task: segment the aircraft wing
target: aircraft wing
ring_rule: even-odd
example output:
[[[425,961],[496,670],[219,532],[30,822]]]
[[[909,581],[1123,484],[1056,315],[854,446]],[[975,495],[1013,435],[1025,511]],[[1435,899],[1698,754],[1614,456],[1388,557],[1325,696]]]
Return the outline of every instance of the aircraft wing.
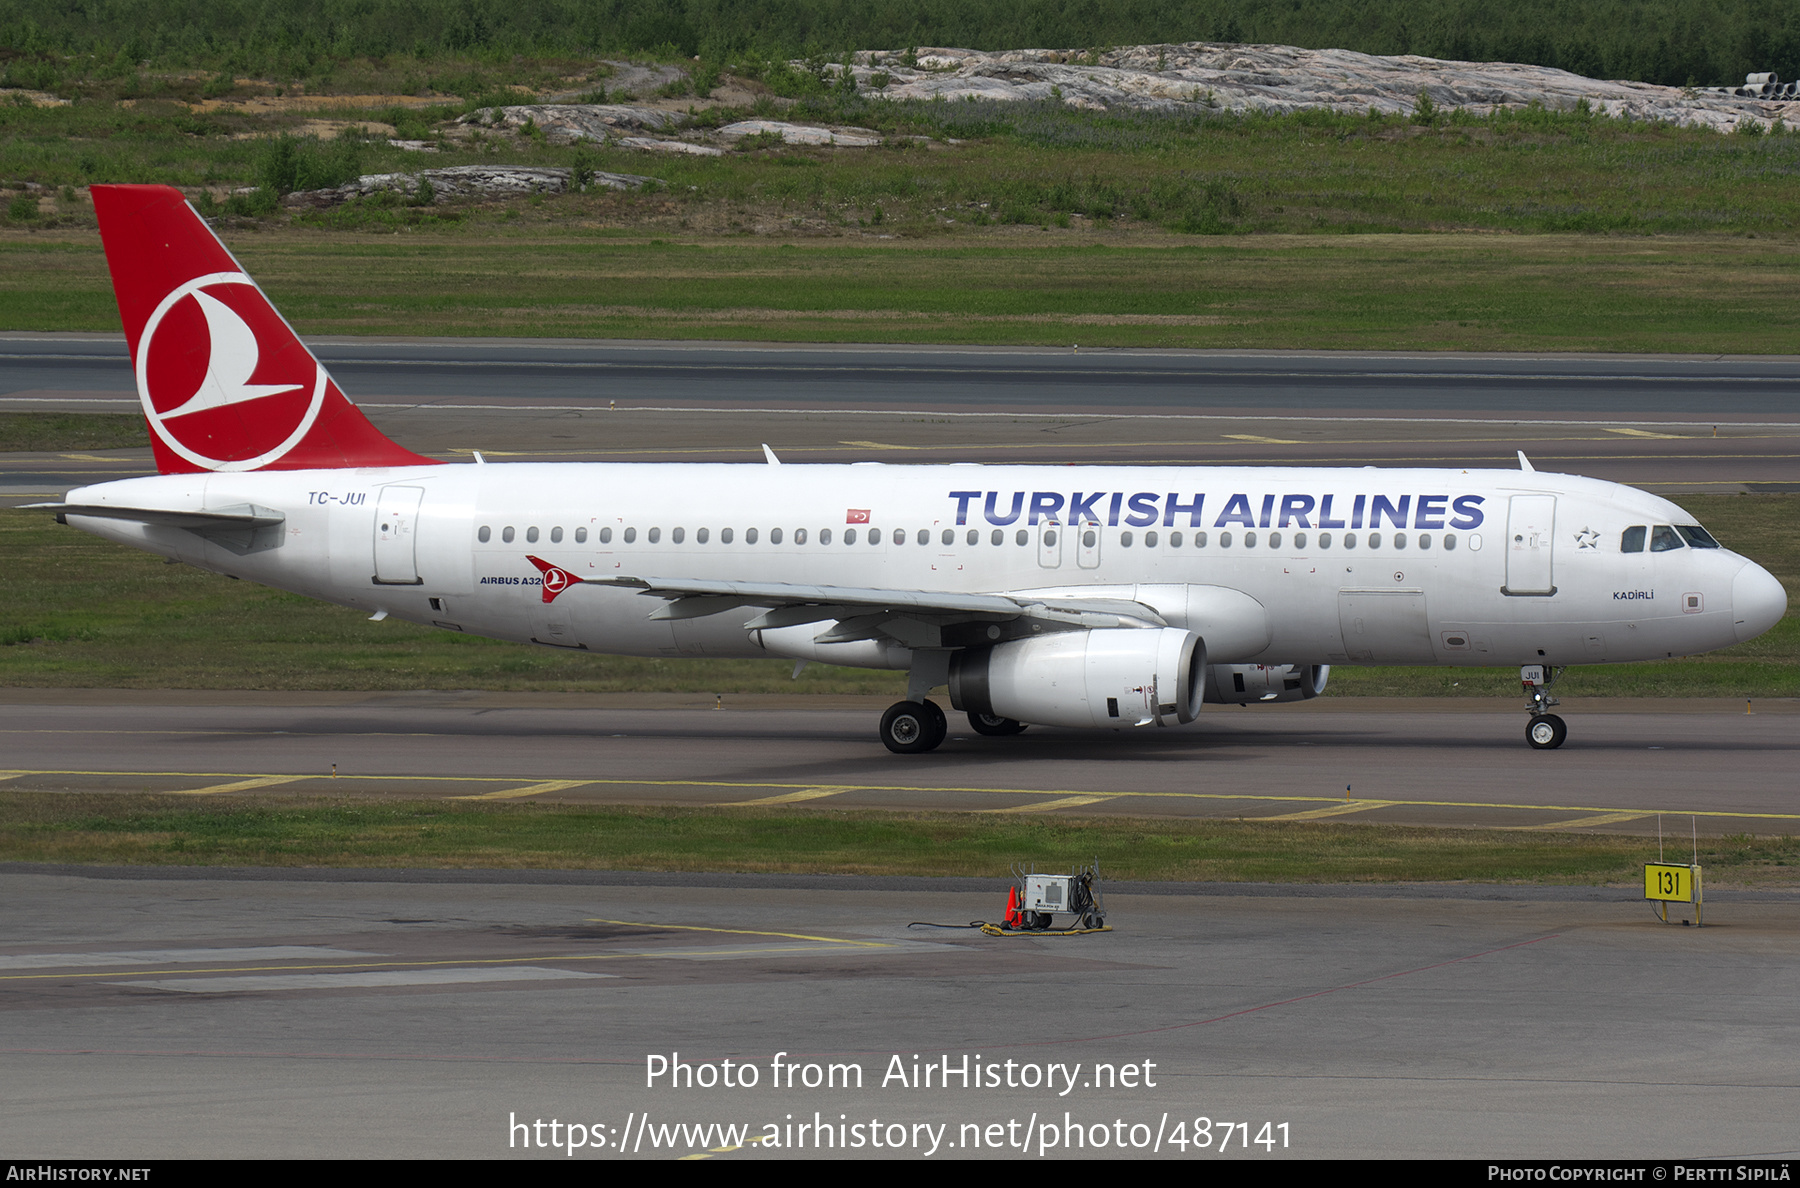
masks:
[[[996,593],[969,593],[625,576],[582,579],[585,583],[633,588],[665,602],[649,616],[655,619],[683,619],[709,615],[748,606],[767,608],[745,626],[750,629],[776,628],[838,619],[838,626],[818,638],[820,642],[841,642],[884,635],[917,637],[915,632],[889,630],[903,619],[938,628],[973,622],[1002,622],[1024,618],[1062,629],[1167,626],[1166,621],[1147,605],[1123,599],[1047,599]]]

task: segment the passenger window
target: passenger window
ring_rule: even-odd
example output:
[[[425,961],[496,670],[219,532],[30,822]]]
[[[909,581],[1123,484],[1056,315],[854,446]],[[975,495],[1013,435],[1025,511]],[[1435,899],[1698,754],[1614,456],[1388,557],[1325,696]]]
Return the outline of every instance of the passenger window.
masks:
[[[484,525],[478,530],[478,538],[480,542],[485,543],[489,542],[491,538],[491,527]]]
[[[1257,537],[1255,532],[1245,532],[1243,542],[1244,548],[1255,548],[1257,541]]]
[[[881,534],[879,529],[870,529],[867,537],[868,541],[871,546],[878,546],[881,542]]]
[[[1130,530],[1120,532],[1120,546],[1128,548],[1132,546],[1134,537]]]
[[[1231,548],[1232,538],[1231,532],[1224,531],[1219,534],[1219,547],[1223,549]]]
[[[1330,533],[1320,533],[1317,542],[1319,550],[1327,550],[1331,547],[1332,541],[1332,537]]]
[[[721,543],[727,545],[733,543],[734,537],[734,529],[727,527],[722,529],[720,535]]]
[[[612,537],[612,531],[611,527],[603,527],[599,533],[599,542],[605,544],[611,543]]]
[[[1382,537],[1380,533],[1369,533],[1368,547],[1372,549],[1381,547]]]
[[[783,537],[783,531],[779,528],[773,528],[770,533],[770,542],[774,545],[778,545],[782,543]]]
[[[636,531],[635,527],[626,527],[623,533],[623,541],[628,544],[636,541]]]
[[[832,538],[832,530],[828,528],[822,529],[819,535],[819,540],[822,545],[827,545],[831,544]]]
[[[526,536],[527,543],[536,543],[539,539],[539,530],[536,526],[532,526],[527,529]]]
[[[892,533],[893,544],[898,545],[904,545],[906,538],[906,533],[904,529],[895,528]]]
[[[803,528],[794,530],[794,543],[797,545],[804,545],[807,541],[807,530]]]
[[[515,538],[515,529],[511,526],[506,526],[502,532],[502,539],[504,543],[512,543]]]
[[[965,539],[967,545],[972,546],[978,545],[980,536],[979,530],[971,528],[967,530]]]
[[[1097,542],[1097,534],[1094,529],[1090,528],[1083,532],[1082,541],[1082,546],[1086,548],[1094,548]]]
[[[1158,542],[1158,534],[1154,531],[1145,532],[1144,545],[1148,548],[1155,548]]]
[[[1170,533],[1169,542],[1169,546],[1173,549],[1177,549],[1183,546],[1183,534],[1178,531]]]
[[[1647,526],[1633,526],[1625,529],[1622,534],[1621,541],[1621,553],[1639,553],[1644,551],[1647,532]]]
[[[759,536],[758,528],[751,527],[746,529],[744,536],[746,545],[753,545],[757,543]]]
[[[1404,533],[1394,533],[1393,547],[1397,550],[1405,550],[1407,543],[1407,539]]]
[[[1028,531],[1024,529],[1019,529],[1016,533],[1016,544],[1022,547],[1028,544],[1030,537]]]
[[[1003,544],[1004,536],[1003,530],[996,528],[991,532],[991,541],[992,545],[997,546]]]
[[[1657,525],[1652,529],[1651,536],[1650,552],[1670,551],[1684,547],[1681,539],[1672,526],[1662,525]]]
[[[1294,549],[1298,551],[1305,551],[1307,543],[1307,536],[1303,531],[1294,535]]]
[[[941,532],[941,544],[944,546],[950,546],[954,544],[955,534],[954,530],[946,528]]]
[[[696,530],[696,539],[697,543],[702,544],[708,543],[710,534],[708,528],[703,527]]]
[[[671,539],[673,543],[680,544],[684,542],[685,536],[685,532],[684,528],[679,526],[672,529],[671,534]]]
[[[1428,550],[1431,546],[1431,539],[1429,535],[1421,534],[1418,539],[1418,547],[1422,550]]]
[[[1452,551],[1456,548],[1457,538],[1452,534],[1446,534],[1443,539],[1443,547],[1445,551]]]
[[[857,542],[858,534],[857,529],[853,528],[848,528],[844,534],[844,543],[847,545],[853,545]]]
[[[1268,547],[1272,549],[1279,549],[1281,546],[1281,535],[1277,532],[1273,532],[1269,534],[1268,543]]]
[[[917,543],[922,546],[930,544],[930,529],[920,529],[917,533]]]
[[[575,531],[574,538],[577,543],[585,543],[588,535],[588,531],[586,527],[578,527]]]
[[[1195,548],[1206,548],[1208,541],[1208,534],[1203,531],[1195,534],[1194,542]]]
[[[1356,548],[1357,542],[1357,536],[1353,533],[1345,533],[1343,540],[1343,548],[1347,550],[1352,550]]]
[[[652,527],[648,532],[648,542],[652,544],[659,543],[661,535],[661,531],[659,527]]]
[[[550,537],[551,543],[561,543],[563,536],[563,530],[561,526],[552,527]]]

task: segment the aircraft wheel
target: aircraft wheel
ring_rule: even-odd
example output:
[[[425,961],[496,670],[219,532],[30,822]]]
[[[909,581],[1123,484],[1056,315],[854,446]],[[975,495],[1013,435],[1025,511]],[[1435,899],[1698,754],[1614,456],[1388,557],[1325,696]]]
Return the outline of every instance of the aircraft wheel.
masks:
[[[1534,749],[1555,749],[1563,744],[1567,736],[1567,726],[1563,719],[1553,714],[1534,715],[1529,721],[1526,732],[1527,743]]]
[[[934,749],[947,738],[948,730],[947,718],[941,707],[931,700],[927,699],[919,703],[927,713],[928,721],[934,740],[928,749]]]
[[[879,730],[881,741],[891,751],[898,754],[915,754],[928,752],[938,746],[945,736],[942,711],[928,702],[924,704],[904,701],[890,707],[882,717]]]
[[[970,711],[968,717],[972,729],[983,736],[998,737],[1017,735],[1026,729],[1026,724],[1007,718]]]

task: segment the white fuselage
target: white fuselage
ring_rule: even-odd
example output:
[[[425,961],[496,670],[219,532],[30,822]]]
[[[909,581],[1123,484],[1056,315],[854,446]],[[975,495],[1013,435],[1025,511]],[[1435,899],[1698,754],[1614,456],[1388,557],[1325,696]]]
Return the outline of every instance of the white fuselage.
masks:
[[[1208,662],[1488,665],[1571,664],[1660,659],[1726,647],[1767,629],[1786,606],[1769,574],[1723,547],[1622,552],[1626,528],[1693,523],[1679,507],[1635,489],[1586,478],[1537,472],[1379,469],[672,464],[487,464],[403,468],[170,475],[114,482],[69,492],[70,504],[117,504],[175,510],[274,509],[286,522],[236,546],[179,528],[70,515],[79,528],[204,568],[372,612],[497,638],[647,656],[805,656],[880,667],[907,667],[907,649],[892,643],[820,652],[807,642],[830,623],[760,633],[747,630],[754,606],[685,619],[649,618],[662,603],[625,588],[591,584],[597,578],[706,579],[961,593],[1042,591],[1132,599],[1208,639]],[[1262,618],[1213,624],[1196,588],[1242,592],[1262,608]],[[587,580],[546,603],[531,555]]]

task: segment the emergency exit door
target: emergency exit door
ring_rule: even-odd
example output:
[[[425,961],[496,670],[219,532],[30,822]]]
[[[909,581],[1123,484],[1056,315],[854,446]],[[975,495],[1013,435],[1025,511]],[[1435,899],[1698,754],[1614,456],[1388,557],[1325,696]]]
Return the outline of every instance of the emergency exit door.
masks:
[[[1507,595],[1546,596],[1556,593],[1553,577],[1553,549],[1556,497],[1551,495],[1515,495],[1510,498],[1506,544],[1506,582],[1502,592]]]

